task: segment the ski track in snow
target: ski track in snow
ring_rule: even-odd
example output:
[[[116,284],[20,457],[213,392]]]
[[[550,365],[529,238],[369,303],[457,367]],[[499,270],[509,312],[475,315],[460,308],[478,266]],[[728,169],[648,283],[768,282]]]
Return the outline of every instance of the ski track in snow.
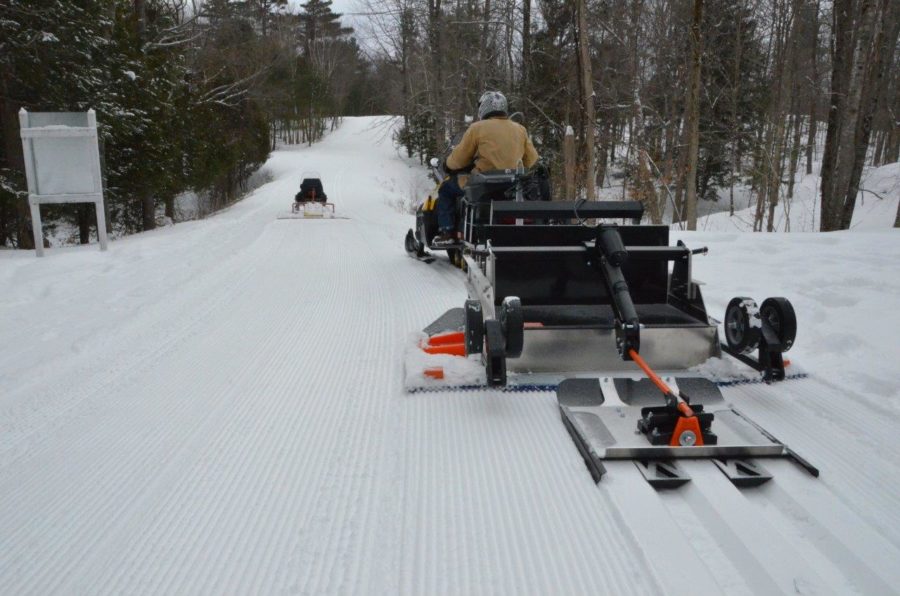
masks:
[[[819,480],[787,461],[760,461],[776,478],[756,489],[736,489],[709,461],[686,462],[692,481],[676,491],[655,491],[631,462],[612,462],[599,486],[594,484],[560,420],[554,394],[483,391],[404,394],[402,360],[409,334],[466,298],[461,275],[441,257],[430,266],[405,257],[401,243],[412,218],[393,207],[429,185],[416,163],[397,157],[383,119],[350,119],[316,147],[280,149],[267,164],[275,180],[215,217],[119,240],[103,255],[92,246],[51,250],[44,260],[19,252],[0,253],[0,347],[0,594],[142,593],[655,594],[892,593],[900,581],[900,458],[895,427],[900,373],[896,370],[900,240],[896,233],[770,236],[712,233],[678,234],[691,245],[709,244],[712,255],[694,261],[711,312],[720,314],[732,295],[788,295],[797,306],[800,330],[792,356],[811,377],[774,386],[743,385],[723,389],[729,401],[823,471]],[[275,220],[288,207],[303,170],[317,170],[344,221]]]

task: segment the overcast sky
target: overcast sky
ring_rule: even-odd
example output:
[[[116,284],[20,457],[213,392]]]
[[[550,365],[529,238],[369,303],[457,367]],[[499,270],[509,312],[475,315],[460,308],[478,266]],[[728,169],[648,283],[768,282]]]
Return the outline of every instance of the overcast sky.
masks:
[[[342,13],[359,12],[361,9],[361,4],[358,3],[358,0],[332,0],[332,10],[335,12]],[[289,6],[299,9],[303,1],[299,0],[289,0]]]
[[[341,21],[343,25],[352,27],[356,30],[354,34],[363,50],[370,46],[366,38],[370,35],[370,30],[365,26],[366,16],[355,16],[348,13],[362,12],[366,12],[366,5],[364,0],[332,0],[332,10],[337,13],[345,14]],[[289,0],[288,4],[293,9],[299,10],[305,0]]]

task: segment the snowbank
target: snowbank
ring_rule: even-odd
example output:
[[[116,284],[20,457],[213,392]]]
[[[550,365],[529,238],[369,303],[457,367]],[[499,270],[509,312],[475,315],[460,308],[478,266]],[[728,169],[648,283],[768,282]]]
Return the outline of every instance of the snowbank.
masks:
[[[892,228],[900,199],[900,162],[876,168],[868,168],[864,171],[850,229],[856,231],[884,230]],[[801,177],[796,184],[794,198],[788,201],[783,200],[776,206],[774,230],[778,232],[810,232],[819,230],[821,210],[818,174]],[[726,210],[708,214],[698,219],[698,230],[713,232],[729,232],[733,231],[752,232],[756,205],[748,206],[755,199],[746,188],[740,188],[734,216],[730,216],[727,210],[727,198],[720,198],[719,208]],[[673,228],[681,227],[676,223]]]

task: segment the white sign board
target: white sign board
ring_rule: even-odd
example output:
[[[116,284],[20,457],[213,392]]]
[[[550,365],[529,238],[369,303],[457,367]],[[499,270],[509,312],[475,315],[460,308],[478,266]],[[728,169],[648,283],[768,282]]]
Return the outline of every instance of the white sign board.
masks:
[[[43,256],[43,236],[39,205],[43,203],[95,203],[100,246],[102,251],[107,249],[107,236],[95,112],[40,112],[30,113],[23,109],[19,113],[35,248],[38,256]]]

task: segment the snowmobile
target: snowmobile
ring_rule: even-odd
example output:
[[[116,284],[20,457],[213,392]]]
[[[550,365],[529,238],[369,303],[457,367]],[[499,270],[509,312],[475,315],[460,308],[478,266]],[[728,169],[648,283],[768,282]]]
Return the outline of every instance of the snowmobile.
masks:
[[[291,208],[291,213],[279,217],[279,219],[335,219],[335,205],[329,201],[324,191],[320,175],[314,172],[304,172],[299,191],[295,195]]]
[[[436,251],[445,250],[452,264],[460,268],[464,267],[463,254],[463,233],[465,210],[462,201],[458,202],[456,218],[458,243],[435,245],[434,240],[439,231],[437,212],[438,192],[437,187],[428,197],[417,206],[415,228],[408,231],[404,241],[406,251],[410,256],[427,263],[433,262],[436,257],[427,250]],[[500,190],[499,199],[522,201],[550,200],[550,179],[549,170],[543,162],[539,162],[531,171],[527,172],[519,166],[517,177],[518,183]],[[458,172],[448,172],[444,161],[433,158],[431,164],[433,176],[438,182],[438,186],[450,175],[458,173],[468,174],[470,169]]]
[[[760,484],[771,477],[753,458],[782,457],[791,459],[815,476],[819,471],[725,401],[718,384],[692,369],[726,353],[757,370],[766,383],[786,379],[784,353],[793,346],[797,325],[793,307],[786,298],[768,298],[759,307],[751,298],[737,297],[729,303],[724,317],[725,343],[719,341],[718,322],[707,313],[699,283],[692,276],[692,259],[708,250],[688,248],[682,241],[670,245],[667,225],[641,225],[643,204],[629,201],[567,201],[537,202],[504,200],[505,193],[521,184],[521,172],[502,171],[472,174],[464,191],[461,250],[469,298],[462,307],[450,310],[425,329],[421,349],[429,354],[453,355],[483,368],[483,383],[471,385],[518,390],[555,389],[561,418],[597,482],[605,472],[604,460],[633,459],[650,484],[659,488],[675,487],[689,480],[676,463],[681,458],[711,459],[737,486]],[[440,386],[445,371],[435,366],[421,371],[430,384]]]
[[[450,245],[434,246],[433,241],[439,232],[437,211],[438,193],[441,184],[456,172],[450,171],[446,166],[446,159],[452,151],[453,147],[461,140],[463,134],[457,134],[445,148],[441,158],[434,157],[429,160],[430,174],[436,185],[432,192],[422,201],[417,205],[415,215],[415,228],[408,231],[404,241],[404,247],[407,253],[412,257],[429,264],[435,261],[436,257],[426,249],[434,251],[446,250],[450,262],[456,266],[462,266],[462,262],[460,249],[461,243]],[[457,216],[458,222],[460,213],[458,209]]]
[[[404,240],[405,249],[409,255],[425,263],[431,263],[437,258],[425,248],[435,251],[445,250],[451,262],[455,265],[460,266],[462,262],[460,249],[461,243],[437,247],[432,244],[439,231],[437,215],[437,188],[433,193],[429,194],[426,199],[419,204],[416,209],[416,215],[415,230],[409,229]]]

